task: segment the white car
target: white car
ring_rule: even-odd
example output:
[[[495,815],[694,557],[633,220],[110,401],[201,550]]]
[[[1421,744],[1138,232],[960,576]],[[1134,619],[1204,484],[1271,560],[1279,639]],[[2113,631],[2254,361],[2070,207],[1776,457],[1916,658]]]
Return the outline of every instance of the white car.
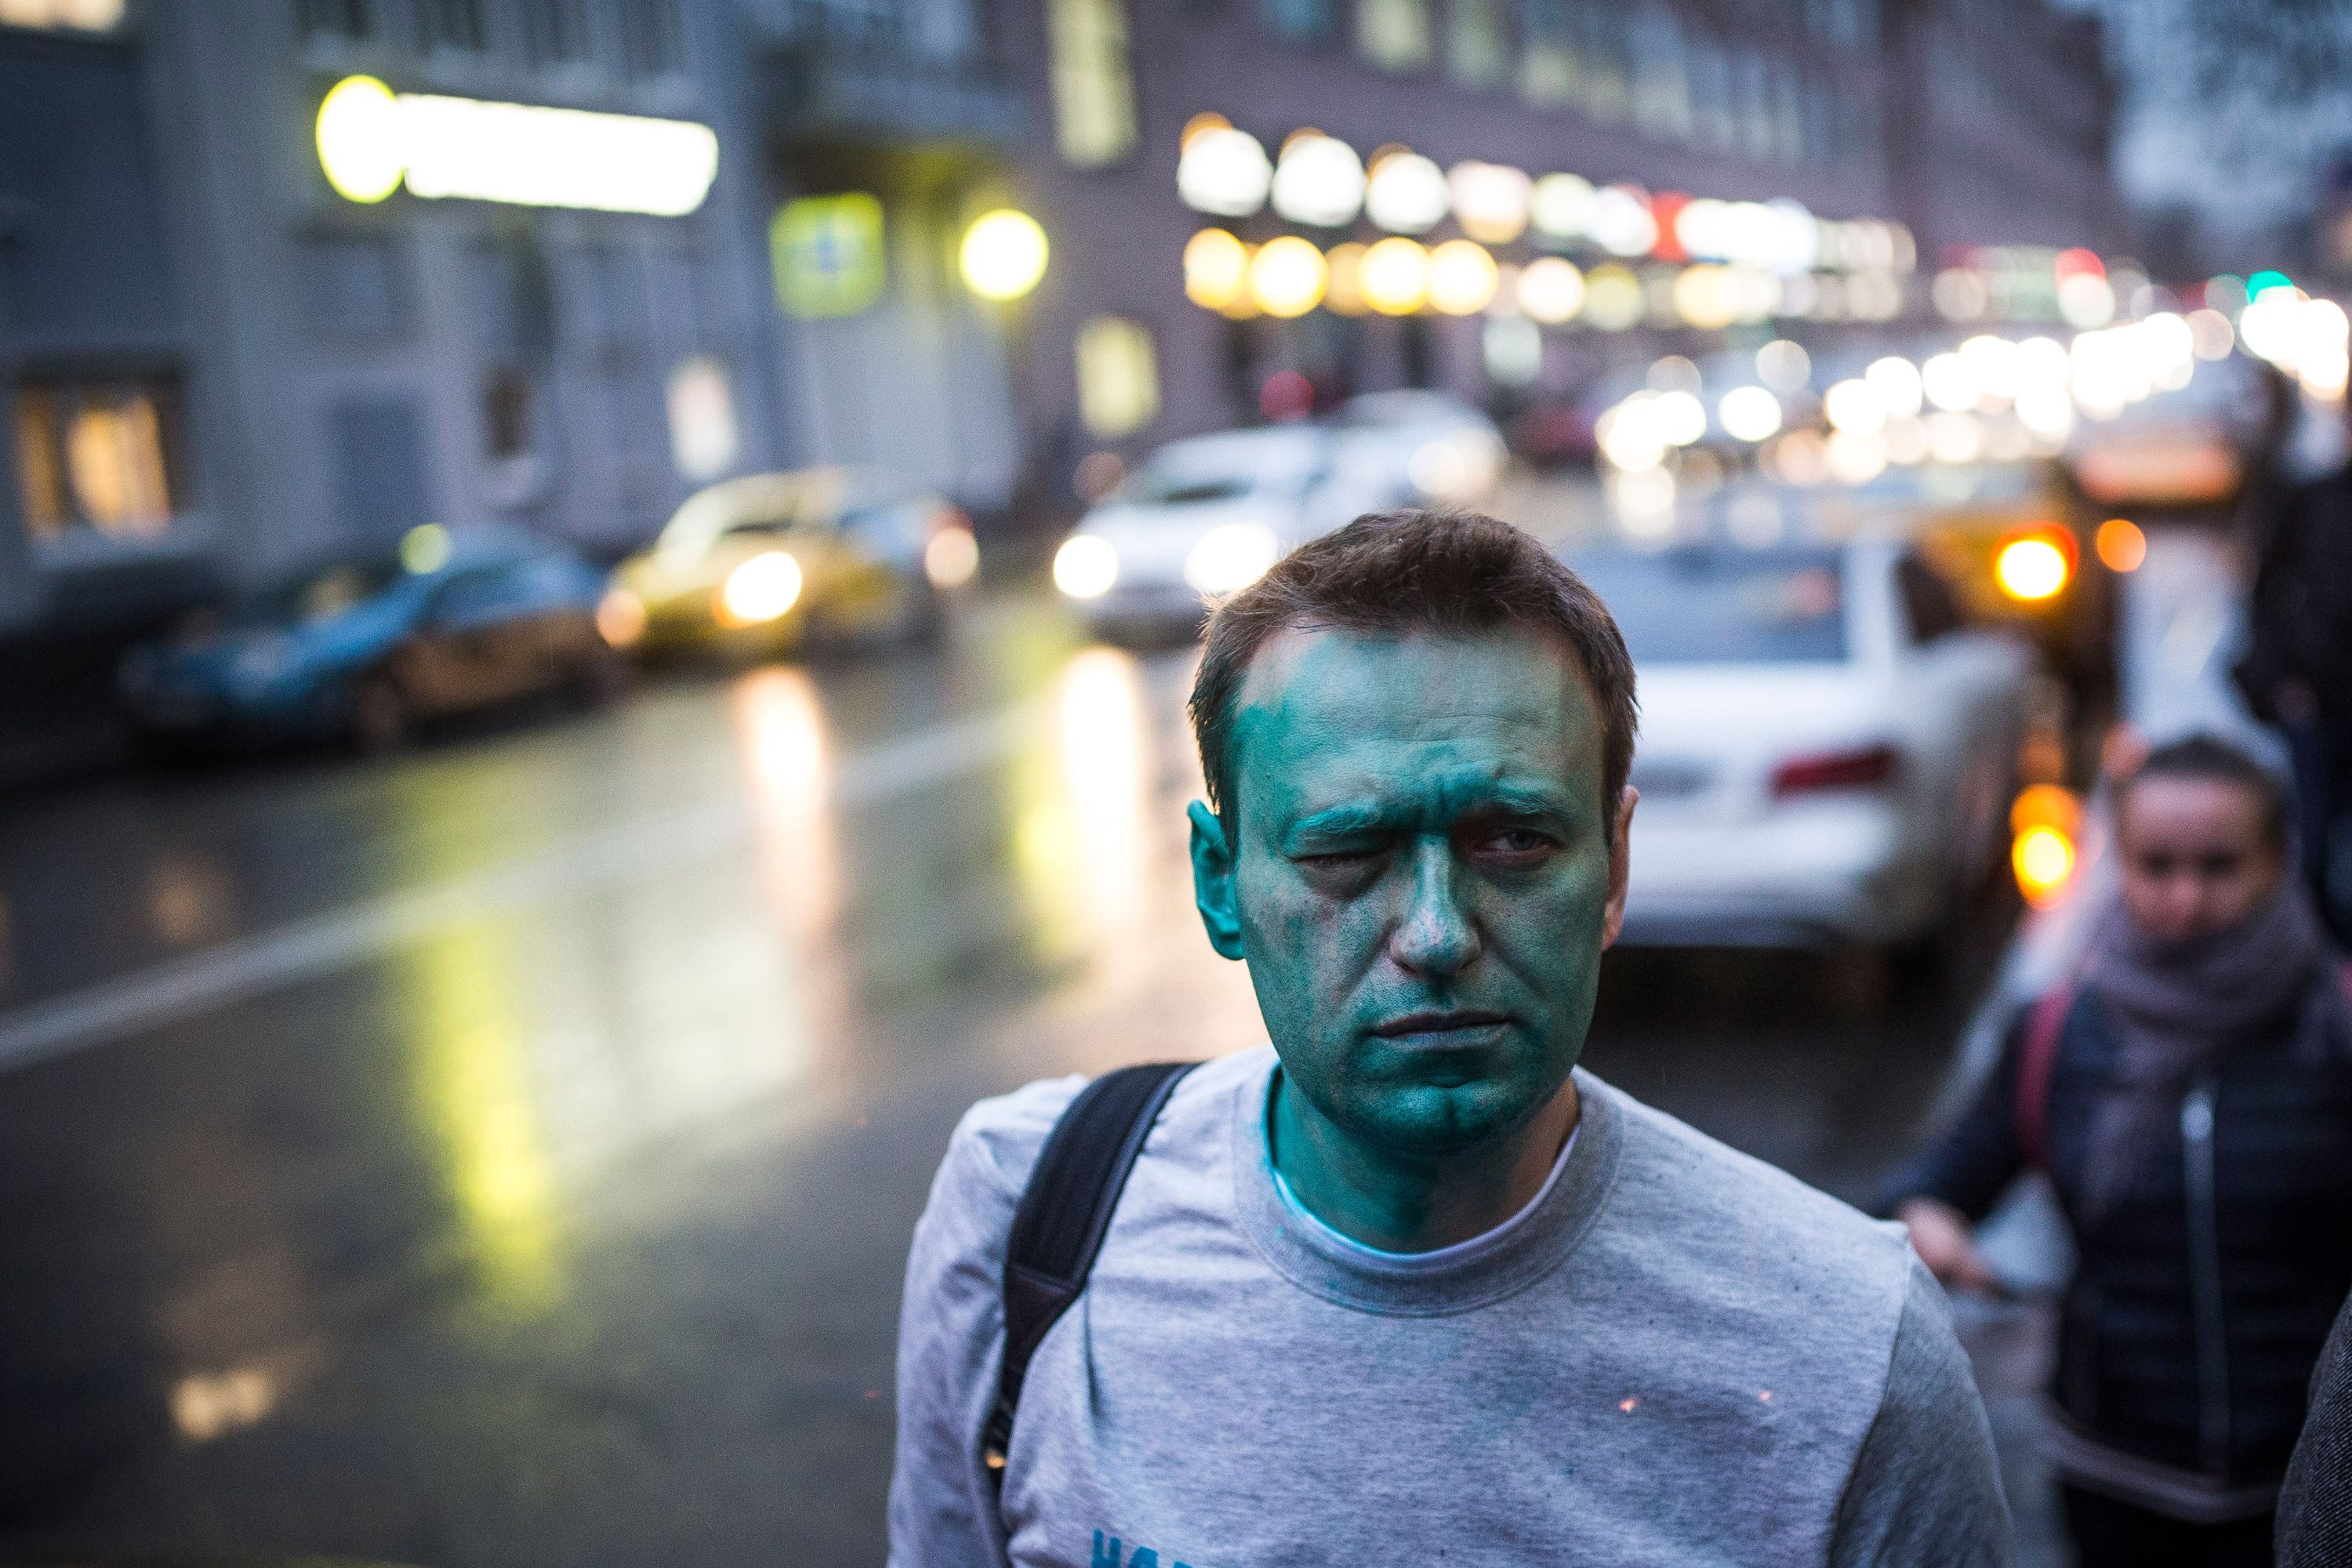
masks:
[[[1509,454],[1499,429],[1483,412],[1447,394],[1420,389],[1400,389],[1362,395],[1348,401],[1332,416],[1331,426],[1341,434],[1338,459],[1359,472],[1360,484],[1384,483],[1401,495],[1400,504],[1415,501],[1431,504],[1475,503],[1488,497],[1503,479]]]
[[[1966,626],[1950,586],[1895,541],[1754,548],[1704,542],[1647,552],[1620,546],[1568,558],[1615,614],[1636,664],[1643,724],[1631,779],[1642,795],[1633,821],[1624,941],[1633,945],[1912,948],[1931,940],[1969,890],[1999,868],[2033,658],[2013,636]]]
[[[1056,552],[1052,574],[1059,592],[1078,605],[1097,631],[1130,634],[1197,629],[1209,602],[1250,584],[1286,551],[1370,511],[1418,503],[1475,500],[1498,481],[1506,457],[1500,437],[1482,414],[1442,395],[1407,392],[1356,398],[1329,421],[1219,433],[1173,442],[1156,452],[1087,516]]]

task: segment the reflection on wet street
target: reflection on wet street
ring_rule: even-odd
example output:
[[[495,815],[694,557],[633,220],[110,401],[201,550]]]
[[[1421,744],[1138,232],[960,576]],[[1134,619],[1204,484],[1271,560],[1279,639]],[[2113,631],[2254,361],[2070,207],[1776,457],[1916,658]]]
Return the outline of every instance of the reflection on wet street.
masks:
[[[950,1127],[970,1100],[1039,1075],[1244,1047],[1259,1028],[1244,972],[1210,953],[1192,914],[1181,806],[1198,783],[1181,710],[1191,657],[1090,647],[1032,603],[980,605],[940,652],[874,664],[660,676],[604,715],[460,736],[387,764],[299,758],[122,778],[17,804],[0,833],[0,1209],[10,1265],[0,1286],[0,1518],[9,1540],[324,1552],[451,1565],[877,1563],[889,1441],[891,1343],[903,1247]],[[1929,991],[1899,992],[1871,964],[1642,953],[1612,967],[1590,1064],[1637,1093],[1845,1195],[1861,1196],[1933,1097],[2005,915],[1990,909]]]

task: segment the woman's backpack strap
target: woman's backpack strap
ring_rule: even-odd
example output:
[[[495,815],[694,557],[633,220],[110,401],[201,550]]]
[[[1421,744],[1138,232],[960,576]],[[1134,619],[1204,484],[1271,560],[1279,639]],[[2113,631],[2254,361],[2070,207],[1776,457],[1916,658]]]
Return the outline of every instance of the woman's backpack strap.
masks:
[[[1027,1181],[1011,1227],[1003,1287],[1005,1340],[997,1401],[982,1434],[982,1459],[1000,1482],[1028,1363],[1049,1329],[1083,1291],[1129,1175],[1157,1118],[1179,1080],[1194,1063],[1160,1063],[1118,1068],[1093,1080],[1071,1101],[1048,1136]]]
[[[2064,1026],[2079,992],[2079,981],[2070,976],[2036,999],[2026,1016],[2021,1044],[2016,1086],[2016,1127],[2023,1163],[2028,1168],[2047,1169],[2051,1084]]]

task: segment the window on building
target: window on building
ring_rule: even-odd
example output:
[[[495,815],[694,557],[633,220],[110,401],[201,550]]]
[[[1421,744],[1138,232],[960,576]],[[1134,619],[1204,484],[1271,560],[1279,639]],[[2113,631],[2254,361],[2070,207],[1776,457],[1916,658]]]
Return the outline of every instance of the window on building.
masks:
[[[1446,66],[1449,76],[1465,86],[1485,89],[1501,83],[1508,73],[1510,40],[1506,0],[1451,0],[1446,28]]]
[[[1777,156],[1777,117],[1774,110],[1769,62],[1759,51],[1746,48],[1734,58],[1733,67],[1738,113],[1738,132],[1755,161],[1769,161]]]
[[[111,32],[122,23],[125,8],[124,0],[0,0],[0,25],[38,29],[94,33]]]
[[[480,53],[487,47],[487,31],[480,0],[420,0],[419,18],[424,39],[429,48]]]
[[[1530,104],[1539,108],[1559,108],[1574,102],[1580,89],[1580,61],[1566,0],[1523,0],[1521,16],[1522,44],[1518,77],[1519,94]]]
[[[1695,26],[1686,41],[1686,70],[1694,139],[1703,145],[1721,149],[1738,147],[1732,79],[1734,69],[1731,54],[1720,42]]]
[[[1088,431],[1101,438],[1128,435],[1150,424],[1159,416],[1160,386],[1153,338],[1148,327],[1139,321],[1110,314],[1088,319],[1075,341],[1080,416]]]
[[[676,0],[625,0],[620,12],[625,60],[630,75],[642,79],[680,75],[686,63],[682,16]]]
[[[574,339],[608,363],[629,361],[645,350],[652,336],[651,303],[641,258],[632,251],[612,247],[593,247],[572,252],[567,260],[569,319]]]
[[[1818,71],[1801,68],[1799,75],[1799,89],[1801,97],[1806,159],[1811,165],[1825,165],[1833,160],[1836,127],[1834,110],[1830,92]]]
[[[1808,21],[1814,34],[1834,47],[1857,52],[1875,48],[1877,40],[1876,5],[1869,0],[1808,0]]]
[[[1137,108],[1124,0],[1050,0],[1049,46],[1057,146],[1065,161],[1080,167],[1103,167],[1125,158],[1136,148],[1139,137]]]
[[[1794,66],[1784,57],[1775,57],[1772,61],[1772,80],[1778,150],[1782,162],[1792,164],[1802,163],[1810,154],[1801,81]]]
[[[299,24],[306,37],[360,40],[373,37],[375,19],[369,0],[298,0],[297,12]]]
[[[592,55],[592,40],[584,0],[525,0],[522,17],[528,51],[534,63],[544,66],[573,64],[587,60]]]
[[[1264,26],[1279,37],[1300,41],[1325,38],[1335,30],[1337,19],[1335,0],[1257,0],[1256,8]]]
[[[482,407],[485,451],[492,459],[509,459],[528,455],[532,447],[533,387],[528,375],[514,366],[500,366],[493,369],[483,383]]]
[[[1687,140],[1692,131],[1688,72],[1681,25],[1671,12],[1647,6],[1636,16],[1633,35],[1634,123],[1647,134],[1667,140]]]
[[[1628,119],[1633,108],[1633,75],[1629,37],[1630,18],[1622,6],[1610,0],[1587,0],[1574,13],[1580,57],[1583,68],[1581,96],[1585,111],[1597,121],[1613,124]]]
[[[528,230],[517,226],[467,250],[463,281],[467,296],[467,324],[475,340],[488,352],[525,363],[541,363],[553,351],[558,327],[554,284],[546,258]]]
[[[1432,50],[1430,0],[1356,0],[1356,29],[1358,51],[1365,59],[1383,69],[1401,72],[1424,68],[1430,64]]]
[[[79,527],[113,537],[146,539],[169,528],[178,493],[173,480],[177,402],[173,388],[161,380],[128,382],[30,382],[18,385],[16,401],[16,456],[25,520],[36,540],[56,539]]]

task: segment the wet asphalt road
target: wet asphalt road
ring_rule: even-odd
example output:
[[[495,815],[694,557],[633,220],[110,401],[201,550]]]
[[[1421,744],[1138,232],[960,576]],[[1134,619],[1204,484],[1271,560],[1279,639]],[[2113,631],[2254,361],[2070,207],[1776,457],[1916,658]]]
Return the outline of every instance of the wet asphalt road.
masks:
[[[1190,656],[1089,648],[1048,605],[1013,596],[973,605],[943,649],[859,665],[663,676],[605,712],[506,722],[376,764],[312,755],[103,780],[0,806],[0,1542],[331,1552],[450,1567],[877,1563],[888,1464],[891,1347],[903,1247],[950,1128],[971,1100],[1040,1075],[1237,1048],[1260,1037],[1244,973],[1211,954],[1192,913],[1181,808],[1198,783],[1181,710]],[[1997,896],[1972,916],[1947,979],[1906,994],[1870,964],[1648,953],[1612,962],[1588,1065],[1706,1130],[1848,1196],[1863,1196],[1927,1111],[2010,916]]]

